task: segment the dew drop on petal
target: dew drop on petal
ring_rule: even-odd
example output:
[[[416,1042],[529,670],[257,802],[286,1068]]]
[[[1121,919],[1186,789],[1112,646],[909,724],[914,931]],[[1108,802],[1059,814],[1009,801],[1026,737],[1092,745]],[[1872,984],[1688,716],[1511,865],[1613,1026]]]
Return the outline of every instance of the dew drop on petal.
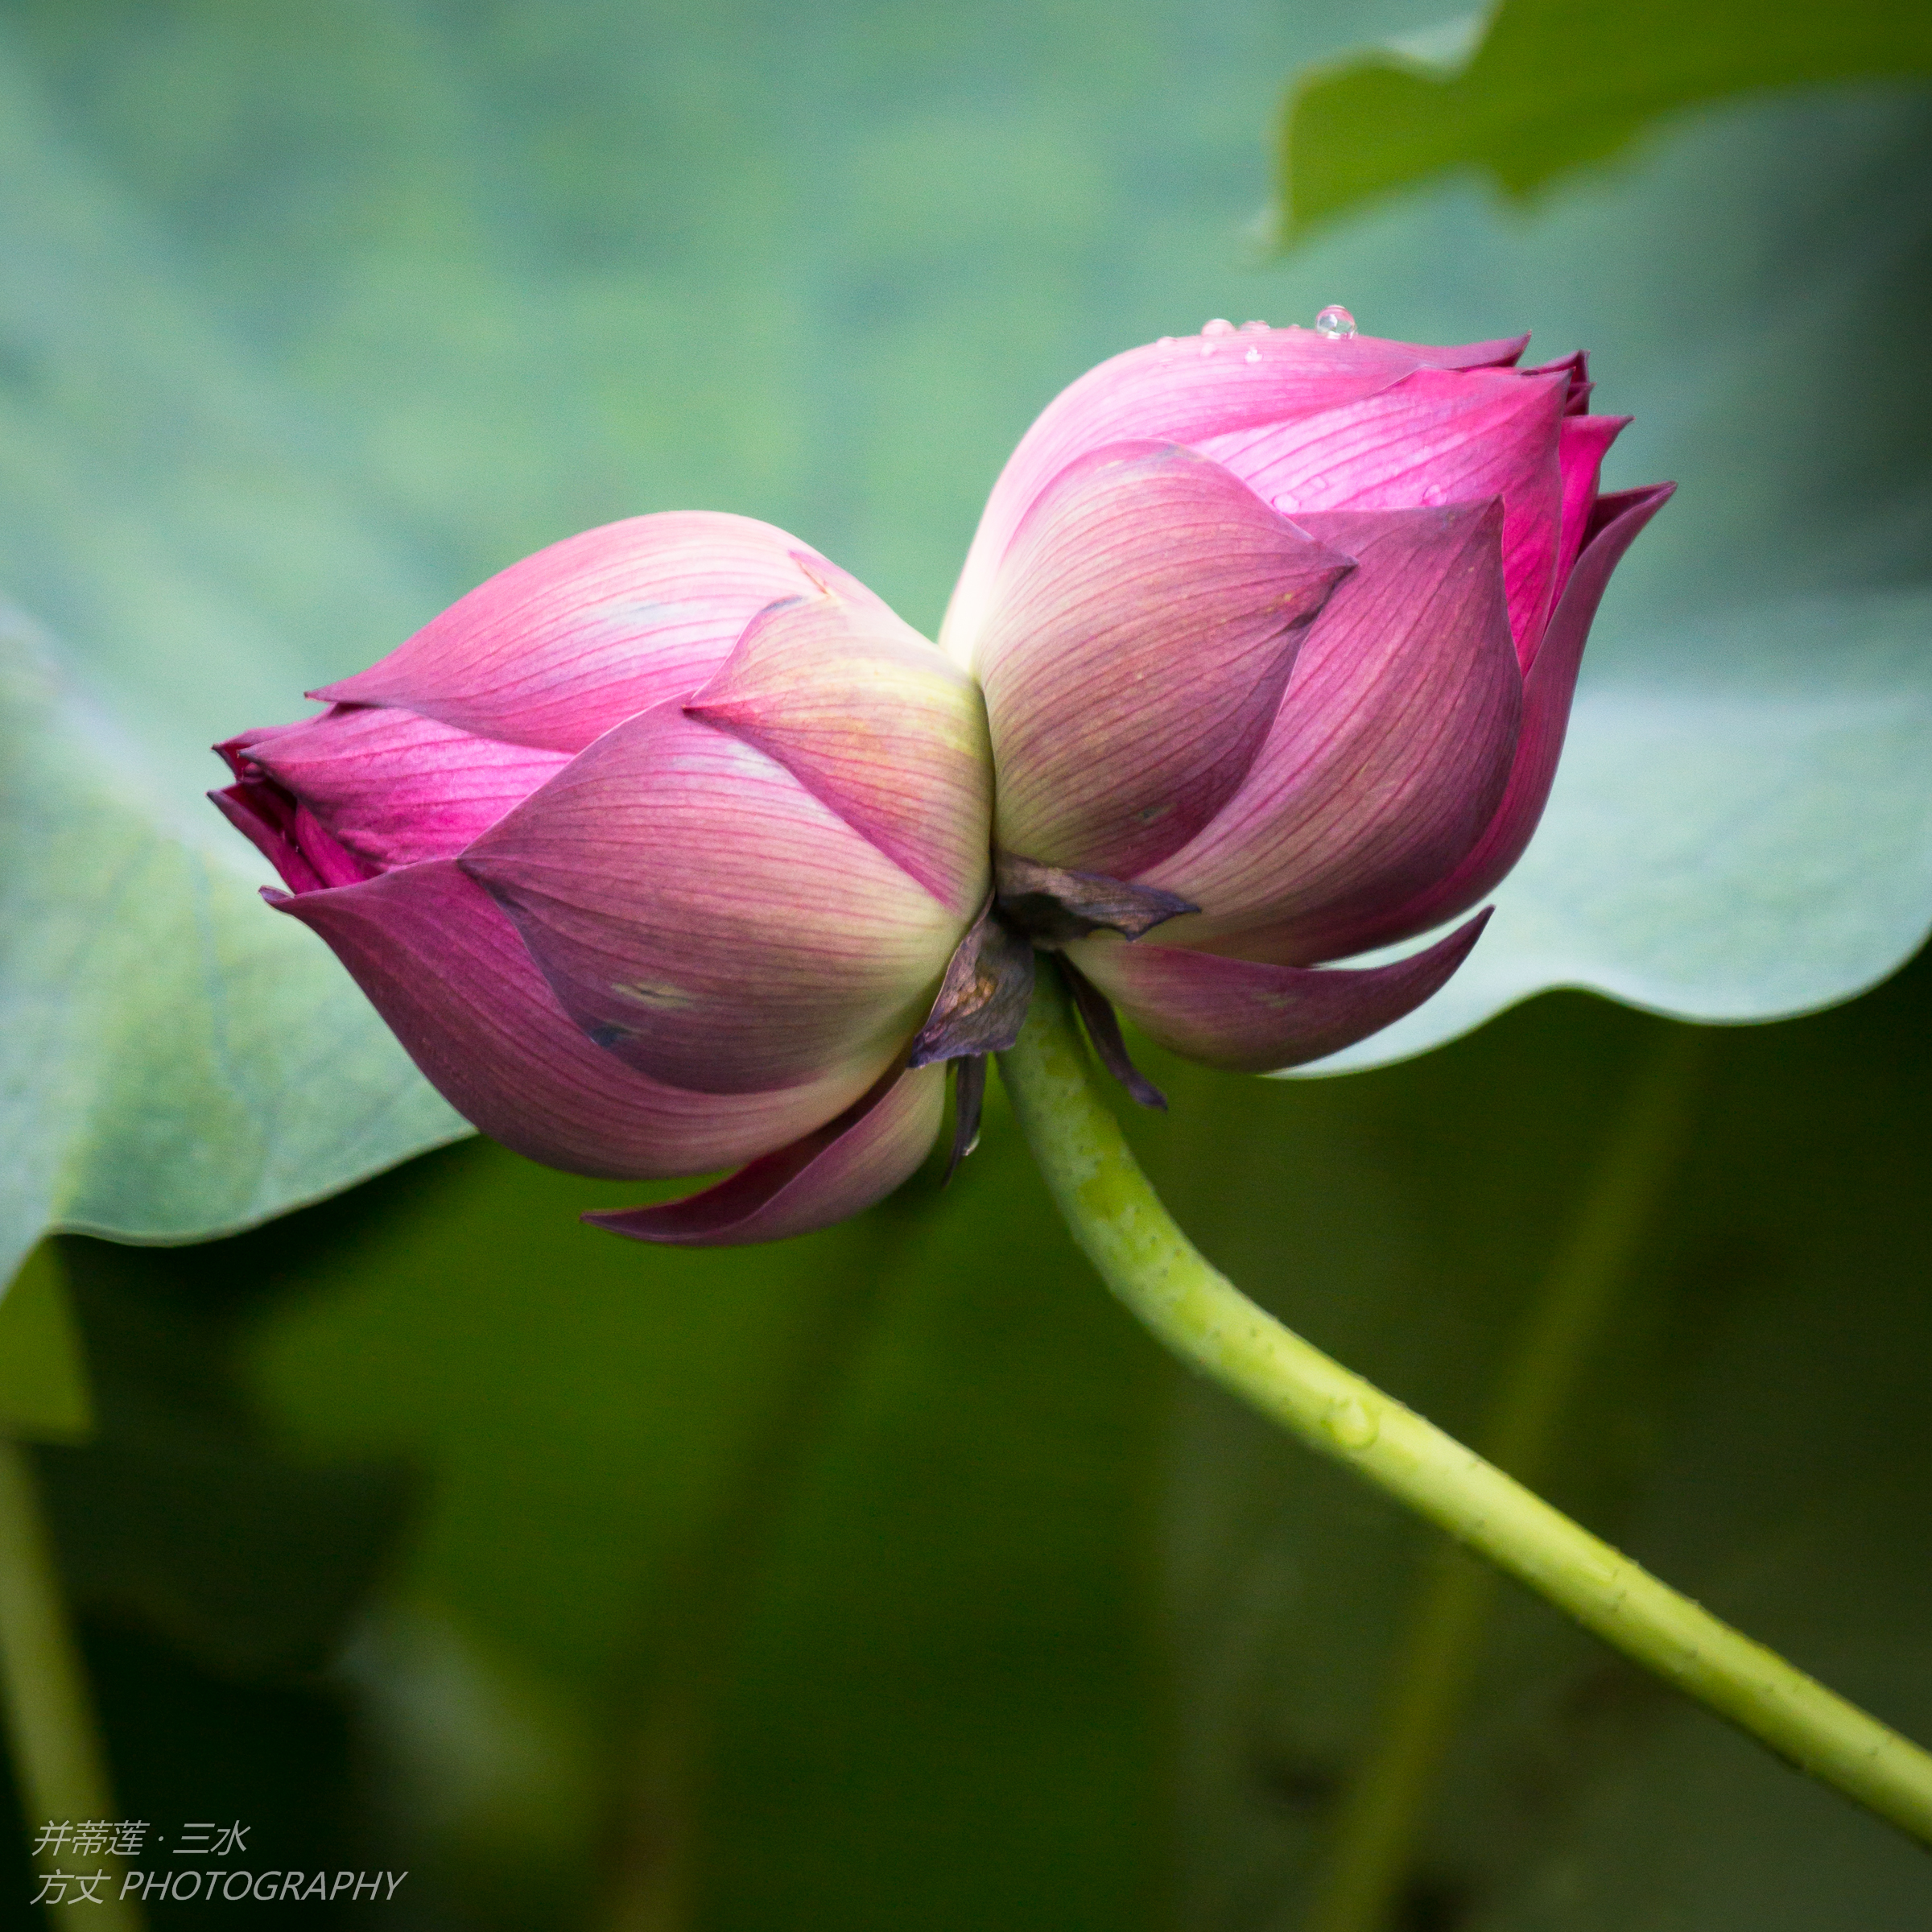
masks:
[[[1267,332],[1270,326],[1265,320],[1251,319],[1244,321],[1241,325],[1241,332]]]
[[[1200,332],[1204,336],[1224,336],[1233,332],[1233,324],[1225,319],[1216,318],[1204,323]]]
[[[1158,346],[1162,349],[1171,348],[1174,345],[1174,338],[1170,336],[1165,336],[1158,339]]]
[[[1315,328],[1319,333],[1329,339],[1340,339],[1355,336],[1358,330],[1355,319],[1347,308],[1338,304],[1331,304],[1322,308],[1315,317]]]
[[[1252,347],[1245,353],[1245,361],[1251,365],[1257,363],[1261,361],[1261,353],[1257,348]]]

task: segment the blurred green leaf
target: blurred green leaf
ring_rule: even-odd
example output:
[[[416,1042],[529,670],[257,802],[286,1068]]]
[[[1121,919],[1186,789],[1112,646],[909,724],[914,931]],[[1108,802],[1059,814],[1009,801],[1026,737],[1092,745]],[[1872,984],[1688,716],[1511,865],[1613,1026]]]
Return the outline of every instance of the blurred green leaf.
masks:
[[[60,687],[38,642],[0,616],[0,839],[8,853],[0,906],[0,1273],[11,1272],[46,1227],[148,1238],[186,1238],[243,1225],[336,1189],[420,1148],[468,1130],[423,1081],[341,971],[262,906],[246,868],[202,833],[171,831],[119,733]]]
[[[474,1790],[466,1809],[407,1800],[443,1883],[474,1923],[526,1923],[543,1885],[580,1889],[612,1842],[663,1834],[662,1788],[642,1781],[637,1747],[664,1694],[662,1646],[695,1621],[721,1646],[693,1778],[704,1924],[857,1927],[1125,1925],[1158,1872],[1158,1677],[1152,1637],[1151,1489],[1162,1358],[1087,1282],[997,1101],[981,1151],[946,1193],[774,1250],[681,1253],[638,1247],[575,1224],[570,1211],[634,1199],[637,1190],[552,1175],[484,1145],[442,1155],[433,1192],[406,1173],[374,1185],[401,1209],[347,1261],[307,1273],[298,1250],[281,1265],[293,1296],[257,1344],[258,1385],[319,1452],[402,1451],[440,1475],[403,1579],[405,1618],[359,1665],[377,1719],[405,1765],[460,1759],[494,1773],[429,1786],[444,1798]],[[522,1907],[495,1898],[506,1803],[524,1814]],[[740,1546],[734,1571],[694,1578],[688,1552],[721,1517]],[[812,1332],[854,1294],[873,1311],[828,1354]],[[778,1401],[795,1411],[783,1455],[745,1459]],[[526,1814],[556,1820],[558,1790],[595,1793],[544,1848]],[[824,1393],[798,1410],[795,1357]]]
[[[85,1365],[69,1305],[67,1286],[52,1246],[43,1243],[20,1269],[0,1304],[0,1431],[28,1440],[83,1442],[93,1430],[93,1406]]]
[[[331,1657],[398,1538],[410,1488],[404,1471],[394,1462],[291,1458],[264,1426],[233,1378],[233,1357],[259,1292],[221,1293],[198,1257],[150,1257],[104,1243],[68,1238],[59,1245],[59,1271],[70,1286],[85,1337],[96,1399],[97,1430],[83,1445],[41,1447],[39,1469],[68,1588],[78,1608],[160,1637],[206,1672],[246,1682],[313,1670]]]
[[[1643,0],[1610,8],[1594,0],[1503,0],[1495,8],[1305,72],[1294,81],[1284,114],[1280,158],[1284,237],[1291,240],[1362,204],[1455,167],[1484,167],[1511,194],[1527,194],[1569,169],[1614,155],[1653,120],[1696,104],[1757,90],[1893,76],[1932,76],[1932,16],[1913,0],[1861,0],[1828,10],[1798,0]]]

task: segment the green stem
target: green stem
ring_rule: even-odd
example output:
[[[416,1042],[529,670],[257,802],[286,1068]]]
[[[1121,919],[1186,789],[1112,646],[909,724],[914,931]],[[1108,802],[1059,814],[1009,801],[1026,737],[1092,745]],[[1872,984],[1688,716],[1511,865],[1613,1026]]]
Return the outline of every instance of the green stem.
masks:
[[[81,1662],[65,1616],[51,1544],[43,1522],[29,1451],[11,1437],[0,1436],[0,1693],[4,1695],[8,1737],[31,1845],[38,1839],[43,1823],[113,1821],[113,1811]],[[49,1906],[59,1917],[109,1932],[136,1932],[142,1918],[134,1903],[118,1899],[120,1872],[114,1872],[97,1902],[68,1897]],[[43,1857],[41,1869],[51,1873],[59,1862]]]
[[[1599,1637],[1769,1745],[1774,1751],[1924,1842],[1932,1843],[1932,1757],[1703,1610],[1427,1422],[1300,1339],[1241,1294],[1193,1248],[1153,1191],[1098,1089],[1056,975],[1042,974],[1020,1042],[1000,1059],[1002,1076],[1035,1158],[1076,1241],[1114,1293],[1175,1352],[1319,1451],[1349,1467],[1575,1617]]]
[[[1657,1027],[1657,1044],[1638,1075],[1592,1176],[1570,1236],[1537,1298],[1501,1389],[1484,1443],[1490,1459],[1525,1484],[1538,1480],[1571,1395],[1627,1277],[1686,1132],[1703,1034],[1690,1027]],[[1433,1550],[1428,1577],[1393,1675],[1395,1690],[1373,1752],[1347,1788],[1308,1932],[1376,1932],[1386,1924],[1412,1861],[1414,1842],[1472,1680],[1499,1579],[1452,1544]]]

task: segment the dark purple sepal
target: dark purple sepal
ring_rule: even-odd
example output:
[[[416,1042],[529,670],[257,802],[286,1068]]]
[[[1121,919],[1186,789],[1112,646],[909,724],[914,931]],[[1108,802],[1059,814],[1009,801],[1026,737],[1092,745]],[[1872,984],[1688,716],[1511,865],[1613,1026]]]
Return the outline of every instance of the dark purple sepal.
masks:
[[[1169,1108],[1166,1096],[1138,1071],[1128,1054],[1113,1005],[1080,971],[1063,956],[1058,962],[1094,1050],[1103,1065],[1141,1106],[1164,1112]]]
[[[1005,1051],[1017,1041],[1031,994],[1034,971],[1032,945],[997,917],[990,897],[951,958],[930,1016],[913,1042],[909,1063],[912,1067]]]
[[[1052,867],[1011,852],[995,852],[995,898],[1001,914],[1036,945],[1051,949],[1105,930],[1135,940],[1168,919],[1201,910],[1197,905],[1175,894],[1098,874]]]
[[[968,1055],[955,1060],[954,1133],[941,1185],[949,1183],[962,1162],[975,1150],[979,1141],[987,1075],[987,1059],[983,1055]]]

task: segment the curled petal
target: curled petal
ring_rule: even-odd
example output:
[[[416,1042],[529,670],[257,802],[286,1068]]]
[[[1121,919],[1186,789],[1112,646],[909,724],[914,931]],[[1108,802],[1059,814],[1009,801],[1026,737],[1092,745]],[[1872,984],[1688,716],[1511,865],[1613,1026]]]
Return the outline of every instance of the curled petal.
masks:
[[[374,667],[311,695],[338,702],[402,707],[485,737],[564,753],[576,753],[620,720],[660,703],[683,700],[720,665],[753,617],[772,601],[835,588],[857,603],[877,604],[865,587],[780,529],[744,517],[694,511],[626,519],[567,539],[516,563],[465,595]]]
[[[1131,944],[1103,939],[1083,941],[1068,953],[1086,974],[1154,1039],[1187,1058],[1233,1071],[1266,1072],[1298,1065],[1340,1051],[1399,1019],[1437,992],[1468,955],[1488,916],[1487,910],[1421,953],[1389,964],[1365,968],[1290,967],[1224,957],[1144,942]]]
[[[1494,815],[1467,856],[1443,880],[1357,931],[1352,937],[1352,949],[1364,950],[1423,931],[1455,916],[1488,894],[1513,868],[1530,840],[1548,798],[1565,735],[1578,672],[1589,628],[1611,574],[1637,535],[1669,498],[1676,485],[1666,484],[1599,497],[1584,544],[1525,684],[1522,725],[1507,787]]]
[[[1276,514],[1220,465],[1174,445],[1129,443],[1092,453],[1058,477],[1020,529],[999,576],[977,658],[999,777],[995,834],[1000,846],[1049,865],[1128,877],[1182,847],[1236,791],[1273,719],[1302,632],[1352,564]]]
[[[1587,353],[1579,350],[1552,362],[1522,368],[1521,373],[1525,375],[1563,375],[1567,385],[1564,407],[1567,415],[1583,415],[1595,385],[1589,378]]]
[[[247,732],[217,747],[242,781],[268,778],[301,803],[337,842],[374,871],[453,856],[568,762],[567,754],[489,740],[404,710],[336,705],[321,716],[289,725]]]
[[[273,865],[291,892],[299,894],[351,885],[372,875],[375,869],[349,852],[287,791],[268,778],[247,778],[208,796],[237,828],[244,833]]]
[[[956,662],[972,663],[996,574],[1017,530],[1035,498],[1068,464],[1108,444],[1144,440],[1196,445],[1212,437],[1294,419],[1380,390],[1420,368],[1468,369],[1505,365],[1519,357],[1528,337],[1450,347],[1431,347],[1361,336],[1333,340],[1311,329],[1291,327],[1236,336],[1185,337],[1135,349],[1098,365],[1063,391],[1030,427],[995,484],[947,615],[941,642]]]
[[[1285,514],[1299,519],[1305,511],[1442,506],[1500,497],[1504,504],[1503,548],[1505,580],[1519,661],[1527,666],[1550,609],[1559,538],[1562,491],[1557,444],[1569,378],[1563,372],[1533,375],[1513,370],[1445,371],[1424,369],[1373,396],[1287,423],[1219,436],[1200,445]]]
[[[508,910],[567,1012],[600,1044],[653,1078],[709,1092],[741,1092],[814,1081],[832,1067],[863,1067],[869,1085],[921,1022],[965,924],[763,751],[667,705],[617,725],[472,846],[460,861]]]
[[[549,1165],[590,1175],[634,1179],[703,1171],[749,1158],[807,1132],[850,1104],[870,1076],[846,1074],[785,1091],[724,1096],[686,1091],[651,1080],[594,1046],[563,1012],[510,923],[481,888],[448,861],[409,867],[348,888],[271,901],[325,939],[430,1081],[473,1125],[516,1151]]]
[[[977,687],[932,645],[877,603],[857,605],[837,596],[811,596],[770,607],[753,621],[724,664],[685,707],[686,711],[762,749],[952,910],[964,917],[976,908],[987,892],[992,785],[985,709]]]
[[[1323,513],[1307,518],[1311,533],[1360,559],[1359,569],[1340,587],[1304,643],[1274,728],[1239,793],[1193,843],[1150,873],[1148,881],[1179,892],[1205,910],[1162,929],[1158,942],[1300,965],[1356,951],[1354,928],[1441,878],[1476,842],[1501,800],[1515,749],[1523,688],[1506,620],[1498,543],[1500,511],[1494,502],[1432,510]]]
[[[1566,415],[1559,427],[1558,456],[1563,490],[1561,528],[1554,592],[1559,601],[1590,526],[1597,498],[1601,463],[1612,444],[1632,418],[1584,415],[1579,413]]]
[[[890,1071],[853,1106],[828,1125],[748,1166],[711,1188],[662,1205],[584,1215],[589,1224],[642,1241],[689,1246],[741,1245],[775,1241],[828,1227],[873,1205],[906,1179],[923,1160],[937,1136],[944,1110],[945,1071],[938,1065],[908,1071]]]

